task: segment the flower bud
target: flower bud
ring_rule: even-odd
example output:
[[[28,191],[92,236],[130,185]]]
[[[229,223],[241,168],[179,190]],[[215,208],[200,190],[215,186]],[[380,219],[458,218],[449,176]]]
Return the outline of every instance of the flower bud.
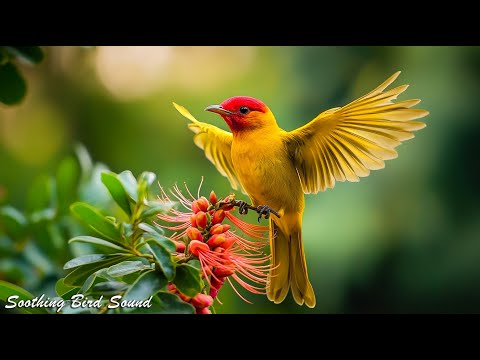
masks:
[[[167,286],[168,291],[171,293],[176,293],[177,290],[175,285],[171,283],[170,282]]]
[[[199,251],[208,251],[209,249],[208,245],[200,241],[196,240],[192,240],[189,245],[189,252],[198,257]]]
[[[230,229],[230,225],[226,224],[216,224],[210,228],[210,234],[214,235],[217,234],[221,234],[229,230]]]
[[[210,280],[211,289],[212,288],[214,288],[218,290],[223,286],[225,278],[224,277],[212,276]]]
[[[184,294],[180,292],[179,292],[178,296],[184,301],[186,302],[190,302],[191,298]]]
[[[202,241],[203,239],[203,237],[201,233],[198,229],[193,227],[189,227],[186,232],[187,236],[192,240],[197,240]]]
[[[209,294],[214,300],[217,296],[219,291],[219,289],[212,287],[211,286],[209,293]]]
[[[203,308],[211,306],[213,304],[213,300],[211,296],[201,293],[197,293],[191,300],[191,304],[197,308]]]
[[[182,253],[184,252],[186,247],[185,243],[184,243],[180,241],[174,241],[174,242],[176,246],[176,252]]]
[[[234,272],[233,267],[223,266],[219,266],[214,270],[213,275],[218,278],[223,278],[232,275]]]
[[[214,205],[218,202],[218,199],[214,191],[212,190],[210,194],[209,199],[211,204]]]
[[[233,209],[234,207],[234,205],[228,204],[229,205],[225,204],[220,208],[223,209],[225,211],[229,211]],[[228,195],[223,201],[223,203],[228,203],[234,200],[234,196],[232,195]]]
[[[196,220],[196,215],[194,214],[192,214],[190,218],[190,222],[192,227],[197,227]]]
[[[221,245],[225,240],[226,239],[224,235],[222,234],[215,234],[217,235],[213,235],[207,242],[207,243],[212,249],[217,247]]]
[[[211,312],[208,308],[204,307],[206,308],[198,309],[197,307],[196,311],[196,314],[211,314]]]
[[[218,224],[222,222],[224,220],[225,216],[225,211],[221,209],[218,210],[217,209],[213,215],[212,220],[212,224]]]
[[[226,249],[230,248],[235,242],[237,240],[233,237],[229,237],[221,244],[219,245],[223,248]]]
[[[200,208],[199,208],[197,200],[194,200],[192,203],[191,207],[194,214],[198,213],[200,210]]]
[[[202,231],[206,228],[207,224],[207,217],[205,213],[206,212],[200,211],[195,215],[196,219],[196,227],[200,230]]]
[[[209,204],[208,200],[204,197],[202,195],[202,197],[196,200],[197,204],[198,207],[200,211],[206,212],[208,210]]]

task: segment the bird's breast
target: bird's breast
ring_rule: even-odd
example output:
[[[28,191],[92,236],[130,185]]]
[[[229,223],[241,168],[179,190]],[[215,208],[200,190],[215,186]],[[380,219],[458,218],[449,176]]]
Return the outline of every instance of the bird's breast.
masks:
[[[266,136],[253,136],[234,140],[232,147],[232,161],[240,181],[254,203],[254,205],[268,205],[274,209],[297,210],[303,207],[303,194],[298,176],[294,167],[288,157],[282,141],[278,138]]]

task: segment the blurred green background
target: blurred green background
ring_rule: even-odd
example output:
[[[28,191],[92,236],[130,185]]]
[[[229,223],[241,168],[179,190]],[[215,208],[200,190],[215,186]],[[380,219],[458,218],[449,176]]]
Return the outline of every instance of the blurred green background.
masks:
[[[480,129],[478,115],[478,100],[480,92],[480,47],[411,47],[45,47],[46,59],[37,67],[20,67],[28,82],[28,95],[20,105],[12,107],[0,106],[0,203],[22,208],[26,200],[26,190],[41,173],[54,173],[60,160],[71,152],[74,143],[83,143],[95,161],[106,163],[115,173],[129,168],[136,175],[145,170],[154,171],[163,186],[186,182],[194,190],[204,176],[204,196],[214,188],[218,195],[231,193],[228,183],[194,144],[186,120],[172,107],[172,100],[185,106],[199,119],[227,129],[220,117],[203,112],[203,108],[235,95],[249,95],[263,100],[274,112],[281,127],[289,131],[310,120],[323,110],[343,105],[371,90],[397,70],[403,70],[395,85],[406,83],[411,86],[401,98],[422,98],[419,107],[431,111],[426,119],[427,128],[416,133],[416,138],[400,146],[398,159],[386,162],[386,169],[373,172],[358,183],[338,183],[333,191],[308,196],[304,220],[304,235],[309,274],[317,297],[316,309],[296,306],[290,295],[282,305],[275,305],[262,296],[249,295],[254,305],[245,304],[226,285],[219,296],[225,305],[215,307],[218,313],[355,313],[480,312],[480,205],[477,187],[480,170]],[[54,281],[41,286],[32,282],[19,283],[32,292],[48,291]],[[12,280],[6,276],[9,259],[4,255],[0,260],[0,279]],[[249,214],[249,221],[255,221],[255,214]]]

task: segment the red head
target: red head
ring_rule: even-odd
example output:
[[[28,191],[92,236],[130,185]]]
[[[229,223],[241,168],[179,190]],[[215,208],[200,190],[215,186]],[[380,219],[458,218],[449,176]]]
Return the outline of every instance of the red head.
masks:
[[[269,124],[276,123],[270,110],[262,101],[248,96],[236,96],[226,100],[219,105],[212,105],[205,108],[205,111],[210,111],[220,114],[234,134],[241,131],[263,127]]]

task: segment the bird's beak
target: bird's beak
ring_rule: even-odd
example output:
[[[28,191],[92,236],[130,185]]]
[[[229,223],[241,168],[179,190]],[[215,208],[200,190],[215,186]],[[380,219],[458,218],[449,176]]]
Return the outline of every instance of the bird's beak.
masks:
[[[223,108],[222,106],[218,105],[212,105],[208,106],[203,110],[213,112],[222,115],[233,115],[234,113],[230,111]]]

